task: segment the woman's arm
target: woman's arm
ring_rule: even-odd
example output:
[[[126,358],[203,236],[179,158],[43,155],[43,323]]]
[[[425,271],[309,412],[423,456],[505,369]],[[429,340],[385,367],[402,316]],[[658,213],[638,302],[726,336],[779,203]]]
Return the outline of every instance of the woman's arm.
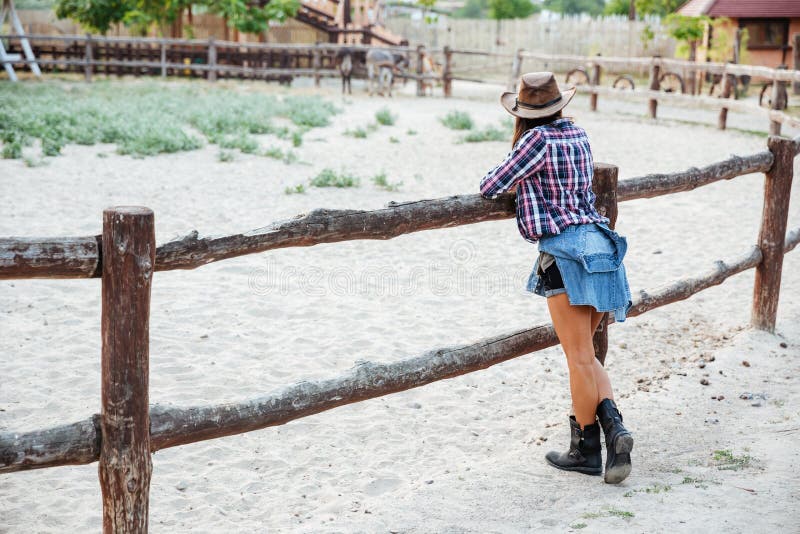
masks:
[[[495,198],[503,192],[515,190],[519,180],[530,174],[538,171],[544,165],[546,152],[546,142],[540,131],[534,129],[530,129],[522,135],[512,150],[501,163],[487,173],[480,182],[480,194],[485,198]]]

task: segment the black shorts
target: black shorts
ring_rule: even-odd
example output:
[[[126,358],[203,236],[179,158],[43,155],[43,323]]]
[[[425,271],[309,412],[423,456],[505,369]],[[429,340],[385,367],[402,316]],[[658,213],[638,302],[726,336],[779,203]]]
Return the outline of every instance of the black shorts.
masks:
[[[542,286],[545,291],[565,288],[564,286],[561,274],[555,262],[553,262],[544,272],[541,276],[541,280]]]

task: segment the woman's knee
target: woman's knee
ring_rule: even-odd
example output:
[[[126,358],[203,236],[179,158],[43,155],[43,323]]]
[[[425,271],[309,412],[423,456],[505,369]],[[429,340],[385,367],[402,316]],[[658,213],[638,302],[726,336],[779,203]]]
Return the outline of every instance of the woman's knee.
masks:
[[[568,365],[570,368],[575,367],[587,367],[593,372],[595,356],[594,349],[581,349],[569,351],[565,351],[567,359]]]

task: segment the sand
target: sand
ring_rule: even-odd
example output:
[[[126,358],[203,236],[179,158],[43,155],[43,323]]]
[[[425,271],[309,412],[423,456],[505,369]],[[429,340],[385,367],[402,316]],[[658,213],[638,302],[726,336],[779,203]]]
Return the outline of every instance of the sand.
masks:
[[[800,432],[800,251],[786,256],[775,335],[749,328],[754,273],[751,269],[693,297],[611,327],[607,364],[620,408],[636,440],[631,477],[612,487],[599,478],[558,471],[544,463],[545,452],[567,447],[569,398],[566,362],[558,346],[471,374],[326,412],[260,431],[161,451],[153,456],[150,515],[151,532],[598,532],[795,532],[800,490],[794,471],[800,467],[794,447]],[[390,241],[357,241],[281,250],[224,261],[192,271],[157,273],[152,289],[150,402],[183,406],[245,400],[294,382],[338,376],[360,359],[390,362],[425,351],[548,322],[545,300],[523,290],[537,250],[521,238],[512,219],[400,236]],[[450,109],[468,110],[481,126],[502,119],[496,88],[456,86],[456,98],[414,98],[411,83],[391,99],[368,98],[359,84],[343,102],[333,82],[323,89],[297,88],[333,99],[346,110],[327,127],[307,133],[296,165],[239,153],[231,164],[217,161],[217,147],[143,159],[115,155],[112,146],[69,146],[46,166],[28,169],[21,161],[0,160],[0,235],[48,236],[99,234],[104,207],[133,203],[154,209],[159,244],[197,229],[204,236],[251,230],[317,207],[369,209],[400,201],[476,192],[479,179],[508,153],[508,143],[457,143],[462,134],[444,128],[437,119]],[[0,430],[27,431],[83,419],[100,410],[100,283],[96,280],[23,280],[0,282]],[[706,272],[715,260],[739,255],[756,241],[762,204],[763,175],[748,175],[685,193],[621,204],[617,229],[629,242],[626,264],[632,289],[654,288],[684,275]],[[681,121],[698,118],[712,125],[716,115],[662,106],[666,120],[645,120],[646,105],[601,100],[599,113],[589,113],[587,97],[577,96],[568,111],[589,133],[596,160],[620,165],[620,178],[678,170],[765,149],[766,138],[737,129],[766,128],[764,118],[731,113],[729,131]],[[0,481],[0,532],[99,531],[102,517],[96,464],[3,475]],[[306,194],[285,195],[283,188],[305,182],[325,167],[350,170],[364,179],[359,189],[310,188]],[[366,125],[386,105],[399,119],[362,139],[341,136],[346,129]],[[789,228],[800,226],[800,180],[794,180]],[[383,170],[391,182],[403,181],[399,191],[384,191],[368,179]],[[258,83],[243,90],[285,91]]]

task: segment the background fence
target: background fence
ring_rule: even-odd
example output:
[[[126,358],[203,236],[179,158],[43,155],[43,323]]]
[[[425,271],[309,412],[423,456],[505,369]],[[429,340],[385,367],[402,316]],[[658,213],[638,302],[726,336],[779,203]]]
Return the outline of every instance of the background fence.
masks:
[[[513,52],[520,48],[539,51],[548,54],[592,55],[599,53],[611,56],[640,56],[656,54],[672,57],[675,49],[675,42],[667,33],[659,18],[631,22],[625,17],[607,17],[594,19],[587,17],[566,17],[548,18],[538,15],[523,19],[512,19],[497,21],[486,19],[467,19],[441,18],[439,23],[430,24],[404,17],[387,17],[386,25],[392,32],[406,37],[411,45],[422,44],[431,47],[442,47],[446,45],[460,49],[477,49],[489,52]],[[646,44],[641,39],[642,32],[647,25],[654,32],[654,39]]]

